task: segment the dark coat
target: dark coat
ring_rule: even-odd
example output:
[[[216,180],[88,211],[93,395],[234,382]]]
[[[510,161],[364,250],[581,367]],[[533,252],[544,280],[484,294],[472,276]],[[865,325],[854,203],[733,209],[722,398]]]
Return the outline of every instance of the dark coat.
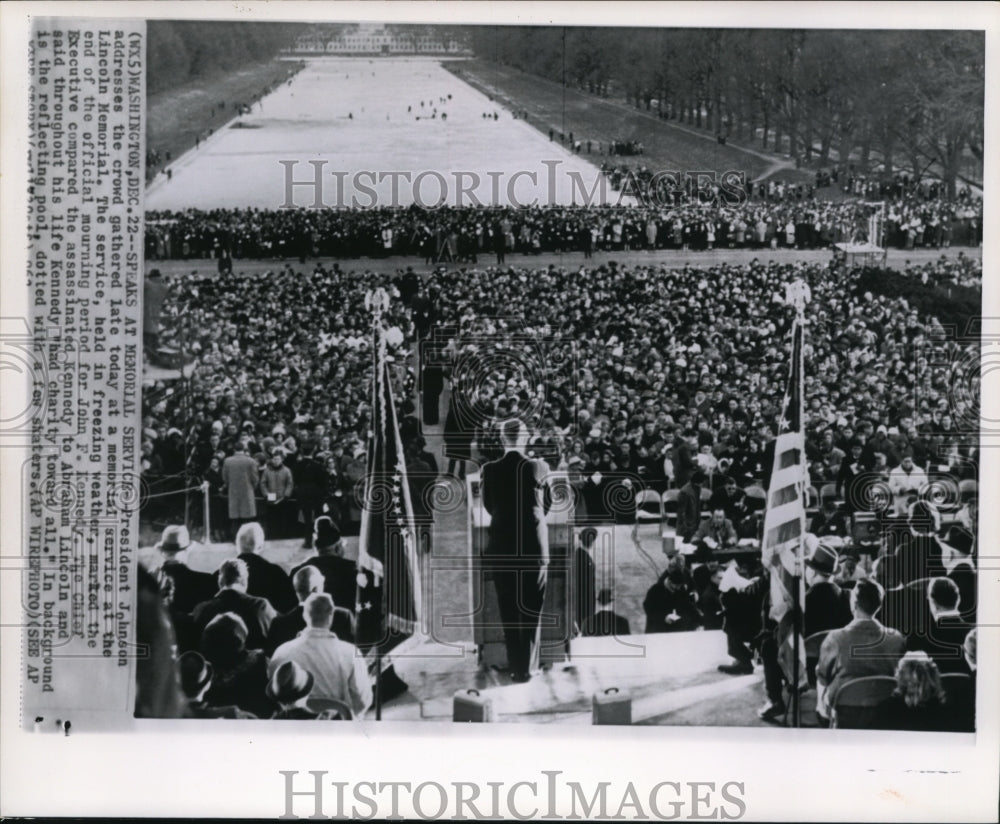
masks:
[[[907,650],[923,650],[936,663],[940,673],[967,673],[968,669],[964,657],[963,646],[965,638],[972,627],[959,616],[938,618],[930,623],[926,633],[912,633],[907,640]]]
[[[805,597],[804,632],[806,637],[816,633],[846,626],[852,619],[849,602],[848,592],[829,580],[816,583],[807,590]]]
[[[242,553],[238,557],[246,563],[249,574],[247,593],[267,600],[279,612],[284,612],[294,607],[298,602],[290,579],[282,567],[254,553]]]
[[[247,647],[253,649],[263,648],[270,625],[276,614],[271,604],[264,598],[256,597],[231,589],[225,589],[220,591],[211,599],[200,604],[193,610],[191,615],[195,631],[199,637],[208,623],[218,615],[228,612],[233,612],[243,620],[248,630]]]
[[[507,557],[521,561],[537,562],[548,555],[548,532],[545,520],[547,510],[544,480],[548,471],[542,461],[527,458],[519,452],[511,451],[498,460],[485,464],[482,470],[482,494],[484,506],[491,516],[487,554],[493,557]]]
[[[268,681],[267,667],[268,659],[260,650],[244,650],[240,658],[229,666],[223,667],[216,662],[212,662],[215,669],[214,679],[205,697],[206,702],[210,705],[233,705],[260,718],[268,718],[276,706],[265,694]]]
[[[467,420],[471,413],[467,411],[463,414],[459,411],[459,402],[457,394],[460,390],[453,386],[443,432],[446,458],[457,460],[471,460],[472,454],[472,441],[475,433],[471,421]]]
[[[357,601],[357,567],[355,561],[336,555],[318,555],[306,560],[292,570],[292,578],[301,569],[306,566],[316,567],[324,577],[324,591],[330,595],[335,605],[354,613]]]
[[[674,482],[680,487],[687,484],[697,466],[696,462],[687,443],[681,442],[674,447],[673,459],[674,477]]]
[[[642,604],[646,615],[645,633],[656,633],[694,630],[700,624],[700,615],[689,592],[682,588],[671,592],[666,589],[662,575],[660,580],[650,587]],[[677,613],[679,620],[667,623],[666,617],[673,612]]]
[[[677,502],[678,506],[676,532],[685,542],[689,542],[699,528],[701,520],[701,488],[688,483],[679,490]]]
[[[306,626],[301,605],[297,605],[294,609],[275,617],[271,623],[264,647],[264,652],[269,656],[273,655],[274,651],[283,644],[294,639]]]
[[[212,598],[218,588],[215,577],[211,574],[194,571],[181,561],[173,560],[165,560],[160,569],[161,575],[171,578],[173,591],[171,601],[171,610],[183,613],[189,613],[199,604]]]
[[[964,731],[964,723],[963,712],[957,708],[953,709],[948,703],[935,702],[919,707],[909,707],[902,696],[894,693],[877,706],[875,725],[876,729],[919,731]]]

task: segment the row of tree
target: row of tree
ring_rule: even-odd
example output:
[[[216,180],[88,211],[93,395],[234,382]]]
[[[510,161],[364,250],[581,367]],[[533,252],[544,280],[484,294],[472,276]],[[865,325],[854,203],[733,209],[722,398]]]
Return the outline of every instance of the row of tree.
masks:
[[[983,32],[951,31],[725,30],[552,27],[475,27],[470,41],[477,57],[513,67],[599,95],[622,97],[640,108],[659,111],[662,116],[739,139],[758,139],[765,150],[786,151],[798,161],[826,165],[851,161],[866,169],[877,159],[889,174],[902,166],[919,175],[939,175],[953,192],[964,161],[982,161],[983,145],[985,38]]]
[[[220,22],[191,20],[183,21],[150,20],[148,24],[147,91],[151,93],[167,90],[187,82],[207,77],[221,71],[230,71],[252,64],[271,59],[294,42],[296,37],[309,28],[306,24],[232,21]]]

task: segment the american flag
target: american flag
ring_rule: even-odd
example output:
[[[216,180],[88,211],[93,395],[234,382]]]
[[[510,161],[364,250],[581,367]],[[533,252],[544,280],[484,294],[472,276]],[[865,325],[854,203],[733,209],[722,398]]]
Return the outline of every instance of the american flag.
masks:
[[[404,455],[393,398],[390,374],[383,341],[379,340],[376,346],[375,377],[373,383],[372,433],[370,438],[364,500],[360,531],[358,565],[358,635],[361,646],[377,645],[386,650],[402,640],[399,636],[414,635],[421,613],[421,593],[413,510],[407,481]]]
[[[795,321],[792,332],[793,341],[791,370],[775,444],[773,469],[768,491],[762,543],[762,562],[770,571],[770,617],[777,622],[778,658],[789,684],[798,682],[800,686],[807,684],[805,646],[801,641],[803,628],[804,583],[802,573],[802,543],[805,533],[805,511],[804,496],[808,483],[802,424],[803,325],[801,319]],[[798,656],[798,679],[794,676],[794,663]],[[799,624],[797,634],[794,625],[796,616]],[[799,639],[796,657],[796,633]],[[797,612],[793,607],[797,604],[801,606]]]

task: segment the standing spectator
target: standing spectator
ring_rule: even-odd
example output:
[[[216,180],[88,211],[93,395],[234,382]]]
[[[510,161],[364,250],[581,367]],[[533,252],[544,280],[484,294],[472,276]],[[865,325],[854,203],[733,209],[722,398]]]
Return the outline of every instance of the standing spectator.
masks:
[[[312,524],[319,515],[328,490],[330,480],[323,462],[316,454],[314,444],[308,443],[303,449],[293,471],[293,486],[298,503],[298,511],[304,525],[305,537],[302,548],[308,549],[312,547]]]
[[[576,545],[573,551],[572,569],[574,574],[572,595],[573,613],[577,632],[582,632],[583,626],[587,619],[594,615],[595,604],[596,568],[591,553],[598,531],[591,526],[579,531]]]
[[[929,479],[923,469],[915,465],[912,452],[908,451],[903,453],[900,464],[889,471],[888,484],[890,489],[894,495],[897,515],[905,515],[909,507],[926,487]]]
[[[161,275],[159,269],[154,268],[149,273],[144,285],[143,314],[143,341],[147,352],[155,352],[159,345],[161,316],[167,299],[169,290]]]
[[[684,543],[690,543],[699,528],[701,521],[701,490],[706,476],[699,470],[695,470],[690,479],[680,490],[678,497],[678,507],[676,531]]]
[[[257,516],[255,496],[259,480],[259,476],[256,461],[247,454],[248,440],[242,436],[234,447],[234,454],[226,458],[222,467],[222,476],[223,486],[228,495],[228,512],[231,528],[235,531],[244,523],[254,520]]]
[[[294,483],[291,470],[284,463],[285,450],[281,447],[276,447],[271,454],[260,478],[260,492],[264,498],[267,515],[268,532],[274,538],[284,537],[285,527],[289,508],[288,503],[294,490]]]

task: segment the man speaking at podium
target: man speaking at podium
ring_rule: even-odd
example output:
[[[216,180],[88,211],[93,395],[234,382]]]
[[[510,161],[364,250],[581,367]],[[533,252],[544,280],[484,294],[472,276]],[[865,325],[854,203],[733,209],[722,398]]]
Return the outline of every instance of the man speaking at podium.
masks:
[[[538,649],[540,637],[540,614],[544,600],[549,559],[548,531],[545,519],[548,509],[545,479],[548,469],[542,461],[529,458],[523,453],[528,441],[528,430],[517,418],[502,422],[500,430],[501,442],[505,451],[502,458],[485,464],[481,472],[483,504],[491,517],[487,547],[485,552],[487,568],[492,571],[504,635],[509,671],[514,682],[526,682],[538,667]]]

